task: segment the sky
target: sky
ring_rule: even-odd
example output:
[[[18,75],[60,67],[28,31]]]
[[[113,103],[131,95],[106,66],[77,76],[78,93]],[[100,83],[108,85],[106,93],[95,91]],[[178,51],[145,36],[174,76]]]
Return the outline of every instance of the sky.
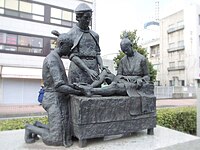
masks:
[[[133,31],[137,29],[140,39],[146,38],[140,35],[144,36],[145,30],[143,27],[145,22],[152,21],[155,17],[155,1],[159,1],[159,17],[160,19],[182,9],[187,4],[194,2],[198,3],[200,6],[200,0],[96,0],[96,31],[100,37],[101,57],[111,59],[117,54],[120,49],[120,34],[125,30],[129,31]],[[114,53],[115,55],[111,55]]]

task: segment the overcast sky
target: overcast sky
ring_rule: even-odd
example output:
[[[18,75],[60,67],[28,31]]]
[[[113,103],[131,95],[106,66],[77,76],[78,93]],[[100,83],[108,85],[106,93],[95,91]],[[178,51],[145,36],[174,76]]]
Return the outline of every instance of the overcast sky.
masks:
[[[120,45],[120,35],[122,31],[126,30],[130,31],[134,31],[135,28],[139,31],[144,31],[143,27],[145,22],[152,21],[155,17],[155,1],[159,1],[159,18],[163,18],[165,16],[172,14],[172,13],[177,11],[184,7],[185,3],[190,3],[191,1],[195,1],[200,4],[200,0],[96,0],[96,32],[99,34],[100,38],[100,45],[102,52],[102,56],[107,55],[111,53],[117,53],[120,48],[119,43]]]

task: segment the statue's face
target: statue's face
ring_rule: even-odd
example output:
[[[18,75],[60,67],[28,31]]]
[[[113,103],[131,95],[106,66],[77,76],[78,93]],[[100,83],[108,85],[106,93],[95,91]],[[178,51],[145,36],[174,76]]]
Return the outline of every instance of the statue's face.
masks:
[[[81,16],[78,20],[79,24],[79,27],[82,29],[86,29],[84,30],[88,29],[88,28],[90,24],[90,22],[92,18],[92,12],[85,12],[82,17]]]
[[[121,47],[122,51],[128,56],[133,56],[133,52],[131,44],[127,43],[125,45],[124,43]]]

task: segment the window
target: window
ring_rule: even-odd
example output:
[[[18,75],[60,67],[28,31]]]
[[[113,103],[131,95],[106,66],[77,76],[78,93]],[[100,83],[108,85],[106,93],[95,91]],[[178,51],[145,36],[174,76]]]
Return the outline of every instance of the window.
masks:
[[[170,33],[172,34],[168,34],[168,41],[169,43],[173,43],[175,40],[175,36],[176,38],[175,33]]]
[[[200,26],[200,15],[198,15],[199,24]]]
[[[43,38],[31,36],[20,35],[4,33],[0,33],[0,50],[9,51],[14,51],[28,53],[42,53],[43,45]]]
[[[181,84],[181,86],[185,86],[185,81],[184,80],[180,80]]]
[[[51,47],[49,48],[54,49],[56,46],[56,39],[51,39],[50,41]]]
[[[76,14],[74,13],[73,12],[73,17],[72,21],[75,22],[77,22],[76,18]]]
[[[20,1],[20,6],[19,10],[23,12],[31,13],[32,11],[32,7],[31,3]]]
[[[51,8],[51,17],[50,22],[52,23],[59,24],[67,26],[72,26],[72,19],[73,21],[72,13],[73,13],[72,11],[68,11],[56,8]]]
[[[0,14],[3,14],[11,16],[23,18],[36,20],[40,21],[44,21],[44,6],[42,5],[29,2],[22,1],[18,0],[0,0],[0,7],[3,7],[1,8],[0,9]],[[5,1],[5,5],[4,3]]]
[[[169,67],[175,67],[175,62],[169,62]]]
[[[93,2],[93,0],[92,0],[86,0],[84,1]]]
[[[62,13],[61,9],[53,8],[51,8],[51,17],[61,19],[61,15]]]
[[[180,41],[178,41],[178,47],[180,47],[184,46],[184,41],[182,40]]]
[[[199,69],[200,67],[200,56],[199,58]]]
[[[169,43],[169,49],[172,48],[176,47],[175,46],[175,43]]]
[[[6,39],[6,44],[9,44],[16,45],[17,41],[17,36],[12,34],[7,34]]]
[[[0,33],[0,43],[6,43],[6,34],[4,33]]]
[[[18,10],[18,0],[5,0],[5,8],[13,10]]]
[[[32,4],[32,13],[35,14],[39,15],[44,16],[44,6],[42,5],[36,4]]]
[[[174,81],[173,80],[169,80],[169,84],[170,86],[174,86]]]
[[[184,66],[184,60],[180,60],[182,61],[178,61],[178,66]]]
[[[183,21],[180,21],[178,22],[177,23],[178,28],[179,26],[183,26],[184,25]]]
[[[184,51],[178,51],[178,60],[184,60]]]
[[[157,71],[160,71],[160,65],[158,64],[153,64],[153,68]]]
[[[170,28],[174,28],[176,26],[174,24],[170,24],[168,27],[170,30]]]
[[[24,36],[17,36],[19,37],[18,44],[18,45],[27,46],[31,46],[31,44],[30,37]]]
[[[200,34],[199,36],[199,47],[200,45]]]
[[[4,7],[4,0],[0,0],[0,7]]]
[[[27,36],[23,36],[19,35],[18,38],[19,38],[18,43],[18,45],[32,47],[43,47],[43,42],[42,38],[32,37]]]

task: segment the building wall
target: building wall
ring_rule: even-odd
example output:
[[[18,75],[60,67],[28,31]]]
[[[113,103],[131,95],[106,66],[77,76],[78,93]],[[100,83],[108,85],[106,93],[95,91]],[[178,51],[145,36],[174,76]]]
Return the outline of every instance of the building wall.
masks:
[[[161,76],[161,85],[169,85],[170,83],[170,79],[175,85],[176,77],[180,78],[180,75],[184,74],[184,68],[183,70],[179,70],[175,68],[179,67],[179,61],[183,61],[184,49],[178,50],[177,51],[178,46],[178,42],[183,40],[183,29],[177,30],[177,27],[178,29],[180,25],[177,23],[183,21],[183,11],[180,11],[176,13],[161,20],[160,25],[160,45],[161,49],[160,53],[161,59],[160,57],[161,63],[161,72],[160,70]],[[174,70],[169,70],[169,69],[173,69]],[[177,81],[176,84],[178,84]]]
[[[160,80],[160,84],[164,86],[164,85],[187,86],[200,86],[200,45],[200,6],[193,3],[189,4],[191,5],[186,5],[184,9],[166,17],[160,20],[160,42],[159,40],[160,53],[159,58],[153,57],[151,56],[151,52],[156,45],[156,43],[152,41],[148,42],[148,44],[143,44],[143,46],[146,46],[149,52],[149,59],[154,65],[157,60],[160,65],[160,69],[157,73],[157,80]]]
[[[199,24],[200,18],[199,19],[200,11],[200,6],[198,5],[191,5],[184,10],[185,12],[184,18],[185,22],[185,41],[189,41],[185,44],[186,49],[188,50],[186,54],[187,62],[188,65],[186,69],[187,69],[187,73],[186,76],[188,77],[189,83],[187,84],[197,86],[197,82],[200,78],[200,64],[199,60],[200,54],[200,43],[199,39],[200,31],[200,22]]]
[[[45,57],[50,51],[51,46],[50,39],[56,39],[51,33],[52,30],[56,30],[61,33],[65,33],[69,31],[71,27],[68,24],[63,26],[58,24],[53,24],[48,21],[51,21],[51,7],[63,10],[72,12],[76,8],[78,4],[83,2],[88,4],[93,10],[92,30],[95,30],[95,20],[96,16],[95,4],[93,4],[93,0],[42,0],[21,0],[18,7],[15,9],[11,9],[4,4],[9,2],[9,1],[5,0],[3,6],[0,2],[0,33],[20,35],[30,37],[34,36],[38,37],[43,38],[43,46],[41,54],[20,52],[12,51],[4,49],[7,43],[1,43],[2,41],[0,39],[0,104],[33,104],[37,103],[38,92],[42,83],[42,64]],[[21,9],[20,5],[24,3],[28,3],[36,4],[44,6],[44,21],[33,20],[30,16],[37,12],[28,13],[24,13]],[[62,59],[65,67],[67,73],[70,61],[67,59]],[[72,13],[72,21],[71,25],[76,22],[75,15],[76,14]],[[17,1],[10,1],[9,6],[13,6]],[[109,61],[105,61],[105,65],[110,67],[111,63]],[[21,15],[27,16],[25,18],[21,18],[20,19]],[[22,10],[27,10],[30,8],[22,8]],[[110,69],[113,70],[113,64]]]

